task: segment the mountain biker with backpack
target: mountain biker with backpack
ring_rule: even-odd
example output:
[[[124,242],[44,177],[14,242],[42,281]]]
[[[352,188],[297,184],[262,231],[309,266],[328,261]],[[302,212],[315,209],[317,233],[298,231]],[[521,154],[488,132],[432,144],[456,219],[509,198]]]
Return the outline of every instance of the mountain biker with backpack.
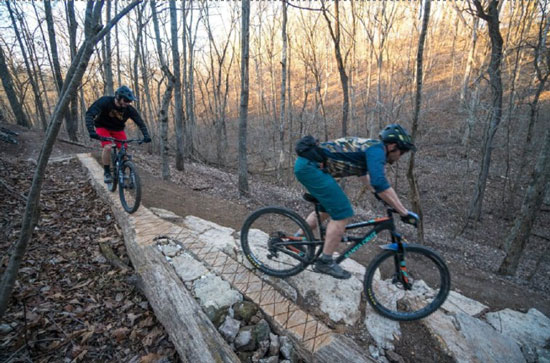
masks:
[[[127,136],[124,130],[126,121],[131,118],[140,129],[144,137],[143,142],[147,143],[151,141],[147,128],[139,113],[131,104],[136,98],[130,88],[126,86],[121,86],[116,91],[114,96],[104,96],[95,101],[89,108],[86,113],[85,119],[90,138],[94,139],[101,140],[102,151],[102,160],[104,167],[104,183],[112,183],[112,177],[110,169],[110,154],[112,145],[112,141],[103,141],[100,137],[110,137],[121,140],[126,140]],[[116,146],[120,147],[118,142]]]
[[[353,137],[347,137],[320,143],[310,136],[303,137],[297,144],[296,151],[299,155],[295,163],[294,173],[298,180],[321,204],[321,219],[325,220],[330,217],[327,227],[323,253],[314,266],[315,271],[327,274],[339,279],[347,279],[352,275],[335,263],[332,256],[344,234],[346,225],[354,214],[351,204],[335,178],[358,176],[365,185],[374,189],[375,193],[397,211],[405,223],[417,225],[419,218],[415,213],[409,211],[404,207],[396,193],[387,180],[385,173],[385,163],[393,164],[405,153],[409,151],[417,151],[408,132],[400,124],[390,124],[379,133],[380,140],[368,139]],[[305,219],[314,231],[317,226],[317,220],[314,212]]]

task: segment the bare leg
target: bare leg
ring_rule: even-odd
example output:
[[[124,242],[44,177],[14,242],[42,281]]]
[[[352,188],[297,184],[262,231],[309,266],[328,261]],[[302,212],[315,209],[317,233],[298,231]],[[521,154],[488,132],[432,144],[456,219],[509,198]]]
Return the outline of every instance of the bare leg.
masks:
[[[341,220],[330,220],[327,226],[327,230],[323,252],[324,254],[332,256],[338,245],[341,241],[342,237],[345,232],[345,227],[348,223],[349,219],[345,219]]]
[[[102,161],[104,166],[109,166],[110,164],[111,154],[111,150],[112,144],[108,144],[103,147],[102,154]]]

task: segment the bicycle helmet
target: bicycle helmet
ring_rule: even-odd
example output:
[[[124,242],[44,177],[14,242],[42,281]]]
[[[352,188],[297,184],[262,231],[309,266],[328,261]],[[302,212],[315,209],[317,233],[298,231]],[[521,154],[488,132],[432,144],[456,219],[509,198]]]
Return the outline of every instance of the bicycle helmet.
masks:
[[[396,143],[398,148],[403,151],[410,151],[408,150],[416,151],[416,146],[413,144],[411,136],[408,133],[401,125],[397,124],[390,124],[381,131],[379,135],[380,139],[385,143]]]
[[[115,92],[115,97],[116,95],[117,99],[124,98],[128,100],[129,101],[135,101],[136,99],[132,91],[129,87],[125,86],[120,86]]]

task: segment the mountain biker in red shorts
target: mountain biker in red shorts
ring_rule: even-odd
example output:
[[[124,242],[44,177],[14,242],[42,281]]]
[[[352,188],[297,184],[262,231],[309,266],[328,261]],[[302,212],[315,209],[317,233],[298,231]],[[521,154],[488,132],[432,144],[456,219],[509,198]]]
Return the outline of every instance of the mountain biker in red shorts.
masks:
[[[87,110],[85,119],[90,138],[101,140],[102,149],[102,160],[104,168],[104,183],[112,183],[112,177],[110,169],[110,154],[112,145],[112,141],[103,141],[100,137],[110,137],[126,141],[127,137],[124,130],[126,121],[131,118],[140,129],[143,135],[145,144],[151,141],[147,128],[139,113],[131,104],[136,98],[131,89],[126,86],[122,86],[116,90],[115,96],[104,96],[95,101]],[[117,142],[118,147],[122,146]]]

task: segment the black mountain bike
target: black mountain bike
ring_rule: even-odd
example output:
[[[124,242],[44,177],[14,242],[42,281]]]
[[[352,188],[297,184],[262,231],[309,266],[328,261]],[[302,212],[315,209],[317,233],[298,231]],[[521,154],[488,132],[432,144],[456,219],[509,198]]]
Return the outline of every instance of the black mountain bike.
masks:
[[[107,183],[107,187],[109,191],[114,192],[119,184],[119,195],[122,206],[130,214],[135,212],[139,207],[141,200],[141,183],[134,164],[131,160],[131,155],[129,155],[126,148],[126,144],[131,143],[136,143],[141,144],[144,140],[138,139],[121,140],[109,137],[101,137],[102,140],[115,142],[111,149],[111,168],[113,177],[111,183]],[[119,142],[121,147],[116,146]]]
[[[346,231],[367,227],[372,227],[367,233],[361,236],[345,235],[342,241],[350,245],[335,259],[336,263],[340,263],[385,230],[389,231],[392,243],[381,246],[382,252],[373,259],[366,270],[364,281],[364,290],[367,300],[376,311],[387,318],[400,321],[410,321],[424,318],[439,308],[445,302],[450,290],[450,273],[444,260],[434,250],[415,244],[409,243],[397,232],[393,216],[397,212],[386,204],[388,216],[346,225]],[[311,229],[304,219],[294,212],[283,207],[267,207],[257,210],[247,217],[241,230],[241,246],[246,257],[256,268],[269,275],[280,277],[288,277],[299,273],[315,262],[322,252],[326,228],[321,223],[319,202],[311,195],[305,194],[304,199],[314,204],[319,226],[320,239],[316,239]]]

